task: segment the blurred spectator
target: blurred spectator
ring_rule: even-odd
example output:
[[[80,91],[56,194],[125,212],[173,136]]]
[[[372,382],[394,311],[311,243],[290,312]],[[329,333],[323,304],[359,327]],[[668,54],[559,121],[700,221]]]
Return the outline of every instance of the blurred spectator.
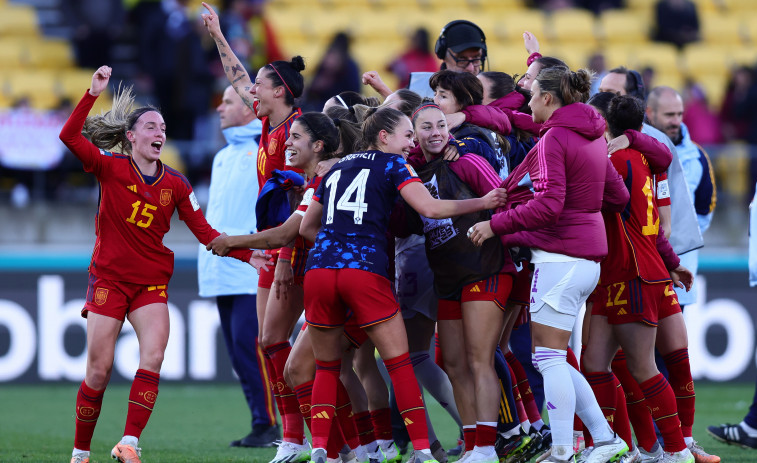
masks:
[[[271,62],[285,59],[280,49],[272,27],[265,19],[263,12],[264,0],[224,0],[222,12],[220,16],[222,30],[235,54],[250,72],[253,76],[258,69]],[[221,71],[221,76],[225,79],[225,75]]]
[[[645,90],[645,94],[648,93],[648,89],[651,89],[655,87],[655,72],[654,68],[647,66],[642,69],[640,75],[641,75]]]
[[[684,105],[683,123],[689,128],[691,139],[696,143],[702,145],[710,145],[722,143],[723,139],[720,129],[720,124],[717,116],[710,108],[704,91],[700,85],[694,82],[688,82],[682,94]]]
[[[733,105],[733,117],[743,121],[747,126],[745,141],[749,144],[750,170],[750,186],[757,184],[757,79],[754,79],[754,73],[751,80],[746,90],[740,90],[738,93],[734,92],[732,103]],[[750,191],[749,198],[753,195],[755,191]]]
[[[749,128],[749,121],[736,115],[735,104],[739,101],[746,95],[749,89],[754,82],[754,70],[746,66],[742,66],[733,70],[732,75],[727,87],[720,111],[720,121],[722,134],[726,141],[743,140],[747,139]]]
[[[576,0],[576,6],[589,10],[598,16],[602,12],[609,9],[615,9],[623,7],[623,0]]]
[[[169,137],[178,140],[191,140],[195,138],[195,124],[200,116],[205,115],[209,110],[213,79],[209,64],[211,54],[202,47],[201,38],[205,36],[199,16],[191,16],[188,6],[190,0],[162,0],[160,12],[154,11],[149,17],[139,18],[144,26],[140,30],[140,69],[151,79],[157,100],[166,122]]]
[[[653,39],[657,41],[672,43],[680,48],[689,43],[699,40],[699,31],[700,27],[696,4],[690,0],[659,0],[656,5],[656,32]]]
[[[329,99],[343,91],[350,91],[361,92],[361,78],[358,66],[350,54],[350,37],[344,32],[339,32],[333,38],[316,70],[310,86],[304,96],[303,111],[308,110],[320,111]]]
[[[121,0],[80,0],[61,2],[61,9],[68,23],[73,29],[72,43],[74,46],[77,64],[81,67],[96,68],[105,64],[111,63],[111,49],[115,42],[122,32],[125,19],[125,12]]]
[[[573,0],[527,0],[526,3],[529,7],[543,10],[548,11],[552,11],[565,8],[572,8],[576,6],[576,2]]]
[[[588,69],[592,70],[595,74],[594,79],[592,82],[591,91],[591,96],[599,92],[599,86],[601,81],[607,73],[606,64],[605,58],[602,52],[597,52],[590,56],[589,60],[587,64]]]
[[[421,27],[414,32],[410,39],[410,45],[409,49],[389,64],[386,69],[396,75],[399,80],[399,88],[407,88],[410,78],[410,73],[415,72],[434,72],[439,69],[440,63],[430,49],[428,32],[425,28]]]

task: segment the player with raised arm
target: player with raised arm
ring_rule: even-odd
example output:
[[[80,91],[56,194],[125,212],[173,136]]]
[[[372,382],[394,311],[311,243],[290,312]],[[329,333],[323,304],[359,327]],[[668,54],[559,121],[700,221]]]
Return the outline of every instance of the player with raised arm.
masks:
[[[175,210],[201,243],[206,244],[220,234],[206,222],[192,189],[184,176],[161,162],[160,157],[166,138],[166,127],[160,111],[150,106],[133,109],[134,97],[130,89],[120,92],[114,100],[113,108],[104,114],[92,117],[86,117],[97,98],[107,87],[112,69],[103,65],[93,74],[91,87],[84,95],[62,129],[60,139],[83,164],[84,170],[96,176],[101,187],[95,225],[96,240],[89,270],[89,284],[82,316],[87,318],[87,360],[85,378],[79,389],[76,402],[76,431],[71,463],[88,463],[92,436],[99,416],[104,392],[112,372],[116,342],[126,317],[133,326],[139,343],[139,366],[132,384],[123,439],[112,448],[111,457],[125,463],[140,463],[138,440],[149,419],[157,397],[160,372],[169,335],[168,284],[173,272],[174,253],[163,244],[163,237],[169,230],[171,217]],[[252,252],[248,249],[235,251],[229,255],[246,262],[251,262]],[[91,138],[91,142],[82,135],[82,128]],[[120,147],[121,153],[109,151]]]

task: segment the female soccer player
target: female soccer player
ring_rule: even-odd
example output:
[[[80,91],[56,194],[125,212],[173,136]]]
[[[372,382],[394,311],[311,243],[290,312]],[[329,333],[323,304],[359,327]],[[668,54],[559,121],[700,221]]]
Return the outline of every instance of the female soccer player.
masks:
[[[140,362],[131,388],[124,437],[112,450],[111,456],[121,462],[136,463],[140,461],[139,438],[148,421],[157,397],[160,371],[169,335],[169,320],[167,302],[167,287],[173,271],[173,253],[163,245],[163,237],[169,230],[171,217],[176,209],[200,242],[206,244],[219,235],[205,220],[191,187],[183,175],[162,163],[159,158],[166,139],[166,126],[160,113],[153,107],[132,108],[134,97],[129,89],[118,94],[111,110],[103,115],[87,118],[88,113],[101,92],[107,88],[112,69],[103,65],[93,75],[90,89],[85,93],[61,131],[60,139],[81,160],[85,170],[94,174],[100,183],[100,195],[96,224],[97,237],[89,270],[90,274],[86,303],[81,313],[87,320],[87,361],[85,378],[80,387],[76,402],[76,431],[71,463],[88,463],[92,436],[99,416],[104,392],[111,376],[116,340],[127,317],[132,325],[139,341]],[[246,262],[251,261],[250,249],[235,251],[229,255]],[[82,126],[91,137],[92,143],[82,135]],[[107,151],[120,146],[123,154]]]
[[[302,112],[295,105],[295,98],[301,97],[304,87],[304,80],[301,72],[305,67],[302,57],[296,56],[290,61],[275,61],[263,67],[258,73],[253,83],[245,69],[230,47],[221,30],[218,16],[208,4],[202,3],[208,13],[201,15],[209,33],[216,43],[227,77],[244,102],[254,110],[263,123],[263,130],[257,160],[259,185],[261,189],[276,169],[285,170],[285,143],[289,136],[291,125]],[[286,246],[272,252],[275,271],[261,273],[256,300],[259,326],[259,342],[265,352],[265,361],[272,387],[283,423],[283,440],[288,445],[280,446],[275,463],[280,457],[288,463],[294,463],[306,459],[309,447],[305,439],[303,423],[293,393],[283,380],[286,360],[291,350],[288,340],[302,306],[302,300],[295,297],[280,298],[281,289],[287,291],[294,277],[292,267],[297,267],[298,256],[303,256],[303,248]],[[276,292],[270,292],[275,279],[278,283]]]
[[[348,155],[335,165],[323,180],[301,225],[301,235],[316,242],[308,258],[308,270],[305,278],[306,316],[315,353],[317,369],[313,392],[312,423],[313,443],[312,462],[321,463],[326,461],[325,449],[334,412],[336,383],[339,379],[341,359],[340,338],[348,307],[372,340],[384,361],[397,393],[397,402],[415,449],[413,463],[433,460],[430,452],[423,404],[408,353],[407,335],[401,320],[397,317],[398,305],[392,293],[387,273],[386,231],[390,213],[399,194],[417,211],[427,217],[442,218],[498,207],[503,200],[501,189],[492,190],[486,197],[459,201],[437,200],[431,197],[412,169],[399,154],[406,154],[414,147],[411,121],[397,110],[386,108],[371,113],[362,126],[366,151]]]
[[[491,221],[475,224],[470,231],[472,241],[479,245],[496,233],[508,246],[530,246],[535,267],[532,285],[530,310],[535,364],[544,378],[545,394],[552,432],[551,456],[545,461],[564,462],[573,458],[572,433],[574,412],[579,416],[594,437],[596,446],[588,458],[589,463],[604,462],[622,455],[629,449],[623,440],[615,436],[606,421],[586,380],[566,360],[566,349],[579,309],[596,285],[599,275],[599,262],[608,252],[601,212],[602,207],[618,211],[627,203],[629,195],[621,179],[609,161],[604,136],[605,122],[595,110],[581,102],[587,100],[592,74],[584,70],[573,72],[562,66],[541,71],[532,86],[531,106],[534,122],[544,122],[539,142],[502,185],[509,190],[508,210],[495,214]]]
[[[487,249],[476,248],[467,238],[455,230],[466,230],[482,218],[482,214],[468,214],[445,220],[422,219],[426,242],[426,250],[434,277],[434,285],[441,297],[439,303],[438,326],[444,364],[454,385],[455,397],[466,427],[475,424],[475,446],[465,461],[489,461],[498,459],[494,446],[497,434],[497,424],[500,394],[499,383],[494,367],[494,353],[504,326],[504,310],[512,284],[515,268],[509,255],[495,239],[487,244]],[[409,159],[434,196],[444,199],[483,196],[497,187],[502,181],[486,160],[475,154],[481,150],[481,143],[474,139],[456,140],[450,139],[445,116],[438,105],[431,103],[418,107],[413,116],[413,124],[422,154]],[[440,159],[449,144],[455,145],[461,157],[451,163]]]

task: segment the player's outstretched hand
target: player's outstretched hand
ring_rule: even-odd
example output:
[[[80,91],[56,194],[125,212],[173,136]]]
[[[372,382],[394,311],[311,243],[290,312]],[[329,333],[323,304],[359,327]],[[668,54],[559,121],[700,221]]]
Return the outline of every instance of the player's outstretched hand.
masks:
[[[222,35],[220,26],[219,17],[215,11],[211,6],[204,2],[202,2],[203,7],[207,10],[208,13],[204,13],[201,15],[203,22],[207,29],[211,37],[215,38]]]
[[[530,55],[539,52],[540,46],[538,41],[534,34],[526,30],[523,34],[524,44],[527,51]]]
[[[627,148],[630,146],[630,141],[628,137],[624,134],[613,139],[608,142],[608,153],[610,155],[619,150]]]
[[[485,222],[480,222],[470,227],[467,233],[468,238],[472,241],[475,246],[480,246],[488,239],[493,237],[494,233],[491,228],[491,224],[490,221],[483,221]]]
[[[679,288],[684,289],[688,292],[691,288],[693,284],[694,277],[690,270],[680,265],[677,268],[669,272],[674,286]]]
[[[259,275],[261,270],[266,271],[270,271],[270,266],[274,265],[270,260],[268,256],[263,252],[258,250],[254,250],[250,259],[248,263],[252,266],[257,270]]]
[[[102,66],[97,69],[93,75],[91,85],[89,92],[91,96],[99,96],[107,87],[112,72],[112,68],[108,66]]]
[[[506,206],[507,196],[507,191],[503,188],[495,188],[485,195],[483,198],[485,201],[486,209],[494,209]]]
[[[229,245],[228,235],[226,233],[222,233],[213,240],[206,246],[206,250],[211,251],[215,255],[226,256],[231,248]]]

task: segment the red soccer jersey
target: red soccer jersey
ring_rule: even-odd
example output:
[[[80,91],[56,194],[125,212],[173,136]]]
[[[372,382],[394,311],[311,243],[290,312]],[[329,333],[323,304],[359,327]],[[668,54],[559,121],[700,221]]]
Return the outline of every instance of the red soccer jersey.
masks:
[[[170,228],[170,220],[175,210],[201,243],[206,244],[219,235],[206,221],[189,183],[183,175],[158,161],[158,173],[151,182],[145,178],[130,156],[100,150],[80,133],[85,120],[96,99],[87,92],[76,107],[61,131],[60,138],[73,153],[81,160],[85,171],[93,173],[98,179],[100,186],[100,194],[95,226],[97,236],[89,271],[97,277],[131,283],[148,285],[167,284],[173,272],[174,253],[163,244],[163,238]],[[251,250],[234,250],[229,255],[245,262],[250,259]]]
[[[263,125],[261,140],[260,140],[257,160],[258,176],[258,183],[261,190],[267,180],[271,178],[273,171],[277,169],[282,170],[294,170],[298,172],[302,172],[301,170],[288,168],[286,164],[285,150],[286,151],[285,143],[289,136],[289,131],[292,124],[302,113],[301,109],[295,108],[285,120],[275,127],[271,128],[269,118],[264,116],[261,120]]]
[[[659,228],[659,217],[654,197],[654,186],[651,173],[646,161],[641,153],[632,149],[623,149],[612,154],[611,159],[614,166],[623,179],[630,194],[630,199],[622,213],[603,213],[607,235],[609,254],[602,263],[600,280],[602,285],[632,280],[637,277],[648,283],[652,283],[671,280],[657,249],[656,244]]]

